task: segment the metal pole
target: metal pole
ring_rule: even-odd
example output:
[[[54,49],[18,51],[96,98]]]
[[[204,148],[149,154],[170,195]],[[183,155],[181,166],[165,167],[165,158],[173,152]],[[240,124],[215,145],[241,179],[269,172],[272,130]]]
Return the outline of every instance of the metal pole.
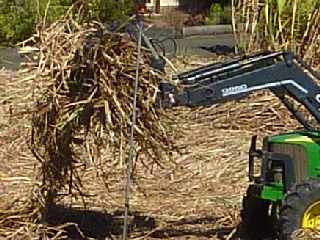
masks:
[[[134,152],[134,130],[136,123],[137,96],[138,90],[139,74],[140,62],[141,58],[142,26],[142,20],[141,22],[138,16],[137,17],[137,22],[139,31],[138,42],[138,49],[136,67],[136,72],[134,90],[133,111],[131,128],[129,142],[129,153],[127,165],[127,175],[125,189],[125,210],[124,221],[123,236],[123,240],[127,240],[128,238],[128,219],[130,203],[130,196],[131,178],[133,162]]]

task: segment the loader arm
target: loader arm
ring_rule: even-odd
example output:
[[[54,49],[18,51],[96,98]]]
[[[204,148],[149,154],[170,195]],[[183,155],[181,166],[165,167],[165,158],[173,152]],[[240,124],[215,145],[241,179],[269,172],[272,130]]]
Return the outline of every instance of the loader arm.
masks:
[[[316,81],[320,79],[315,72],[290,52],[275,52],[273,53],[262,53],[244,57],[224,63],[212,64],[179,74],[174,77],[177,85],[165,82],[161,83],[159,88],[160,92],[157,103],[161,107],[187,106],[191,107],[210,106],[217,103],[239,99],[247,96],[252,92],[267,89],[274,93],[284,104],[288,109],[305,128],[309,130],[313,129],[305,118],[303,113],[298,111],[293,103],[291,97],[303,105],[320,123],[320,88]]]

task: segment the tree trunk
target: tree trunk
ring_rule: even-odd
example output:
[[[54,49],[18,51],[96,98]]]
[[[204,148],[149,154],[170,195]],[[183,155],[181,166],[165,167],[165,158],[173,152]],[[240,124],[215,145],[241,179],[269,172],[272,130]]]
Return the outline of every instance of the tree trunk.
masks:
[[[160,12],[160,0],[155,0],[155,11],[158,15]]]

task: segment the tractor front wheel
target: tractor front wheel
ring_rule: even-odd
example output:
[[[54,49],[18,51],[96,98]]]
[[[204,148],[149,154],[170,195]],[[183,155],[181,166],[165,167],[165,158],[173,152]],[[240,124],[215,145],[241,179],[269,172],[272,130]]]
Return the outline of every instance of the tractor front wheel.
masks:
[[[283,201],[282,206],[280,210],[279,220],[280,224],[280,240],[290,240],[293,232],[299,229],[320,229],[320,180],[316,179],[312,179],[295,185],[286,195]]]
[[[270,214],[270,203],[262,199],[258,198],[251,193],[251,188],[249,188],[246,195],[243,199],[243,207],[241,212],[242,224],[242,228],[245,234],[253,240],[259,240],[265,237],[269,237],[273,235],[274,231],[273,230],[273,220]]]

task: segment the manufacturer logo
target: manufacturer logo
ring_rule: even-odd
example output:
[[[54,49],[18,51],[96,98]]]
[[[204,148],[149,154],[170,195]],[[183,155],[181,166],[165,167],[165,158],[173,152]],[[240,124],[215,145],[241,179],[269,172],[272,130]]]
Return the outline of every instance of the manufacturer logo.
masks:
[[[315,98],[319,104],[320,102],[320,94],[317,94],[315,97]]]
[[[241,84],[243,85],[234,86],[222,89],[221,92],[222,92],[222,96],[227,96],[236,94],[244,92],[248,89],[248,86],[245,84]]]

